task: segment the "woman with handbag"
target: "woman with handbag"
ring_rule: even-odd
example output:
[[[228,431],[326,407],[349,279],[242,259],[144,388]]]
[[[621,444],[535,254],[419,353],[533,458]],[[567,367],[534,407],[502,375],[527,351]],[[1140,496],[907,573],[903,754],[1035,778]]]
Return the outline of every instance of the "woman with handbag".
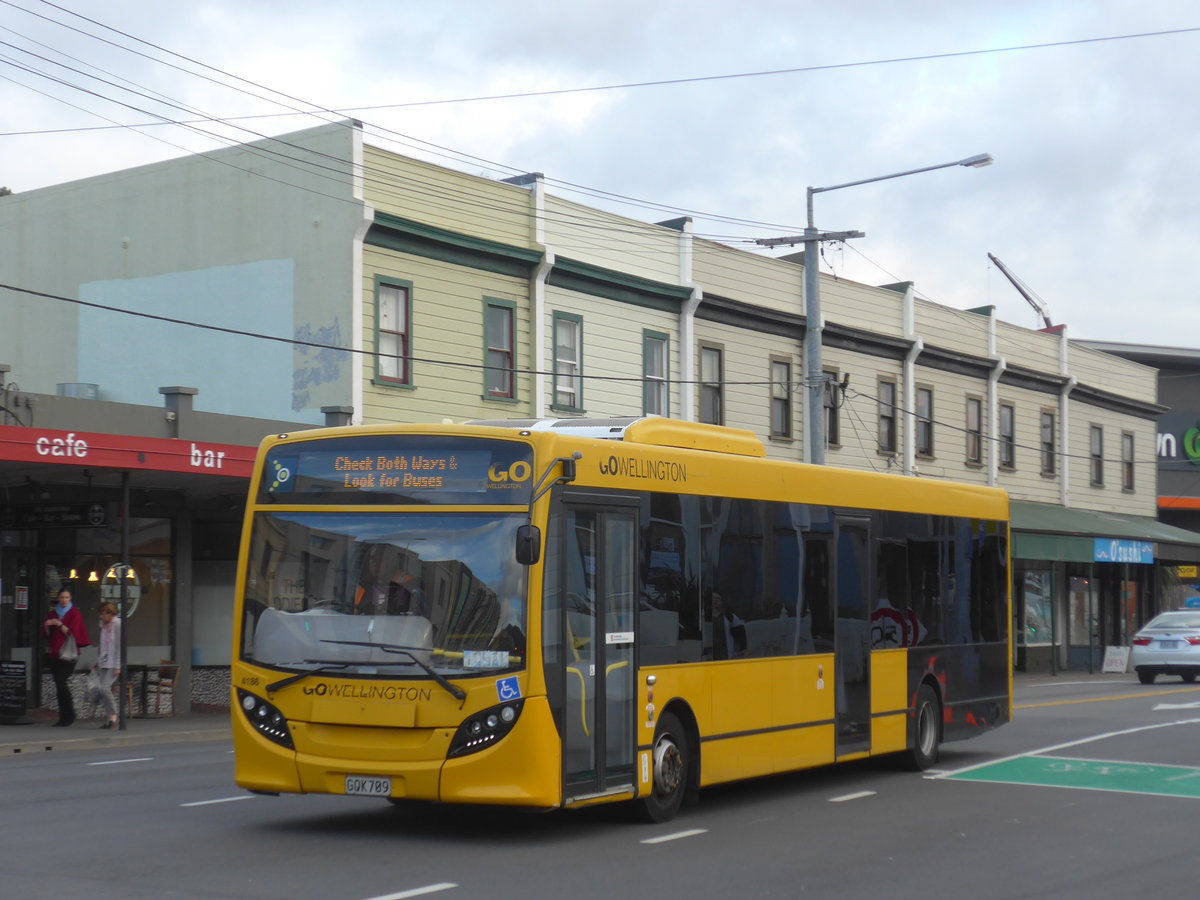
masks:
[[[111,688],[120,674],[120,631],[122,624],[121,620],[117,615],[117,606],[111,602],[103,602],[99,609],[100,626],[98,659],[92,671],[96,676],[96,697],[106,713],[106,721],[99,728],[111,729],[117,726],[118,720],[115,699]]]
[[[60,717],[53,726],[62,727],[71,725],[75,719],[75,710],[68,680],[74,670],[80,649],[89,646],[90,642],[82,614],[73,604],[71,591],[63,587],[58,593],[55,607],[49,611],[43,625],[43,633],[47,639],[46,660],[54,680]]]

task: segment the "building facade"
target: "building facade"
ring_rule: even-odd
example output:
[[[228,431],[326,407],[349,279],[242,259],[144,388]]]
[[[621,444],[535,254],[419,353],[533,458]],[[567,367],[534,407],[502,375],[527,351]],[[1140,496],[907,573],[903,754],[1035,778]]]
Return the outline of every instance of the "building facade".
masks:
[[[32,693],[45,703],[37,625],[60,584],[75,584],[93,624],[98,599],[80,573],[132,560],[146,598],[130,626],[131,658],[180,660],[197,701],[222,694],[196,685],[219,682],[229,663],[229,607],[236,537],[252,448],[267,433],[345,421],[364,423],[650,414],[725,424],[754,431],[773,457],[802,460],[809,416],[824,422],[828,464],[1003,486],[1014,500],[1016,665],[1088,667],[1162,603],[1161,567],[1200,561],[1200,540],[1155,519],[1156,370],[1067,339],[999,322],[988,308],[959,311],[920,299],[911,284],[872,286],[823,277],[822,407],[808,408],[802,259],[766,256],[697,237],[688,219],[649,224],[555,196],[537,174],[497,182],[367,146],[356,123],[344,121],[264,141],[0,199],[0,303],[9,326],[0,331],[0,361],[5,367],[0,448],[0,638],[4,655],[28,661]],[[61,447],[65,456],[37,456],[39,446]],[[79,518],[99,504],[100,525]],[[83,435],[88,456],[68,453]]]

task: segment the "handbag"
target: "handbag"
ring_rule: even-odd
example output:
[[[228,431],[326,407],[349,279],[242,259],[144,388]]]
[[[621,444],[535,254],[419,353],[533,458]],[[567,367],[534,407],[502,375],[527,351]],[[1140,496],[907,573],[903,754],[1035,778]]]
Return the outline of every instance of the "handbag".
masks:
[[[66,638],[59,651],[58,658],[62,661],[75,661],[78,657],[78,647],[73,633]]]

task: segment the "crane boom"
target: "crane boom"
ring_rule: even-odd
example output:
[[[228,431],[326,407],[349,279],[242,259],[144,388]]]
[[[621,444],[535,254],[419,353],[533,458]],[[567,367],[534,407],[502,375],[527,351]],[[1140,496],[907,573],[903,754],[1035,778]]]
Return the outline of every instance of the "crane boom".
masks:
[[[994,255],[989,252],[988,257],[1005,276],[1015,288],[1034,309],[1039,314],[1047,329],[1054,327],[1051,320],[1048,309],[1042,301]]]

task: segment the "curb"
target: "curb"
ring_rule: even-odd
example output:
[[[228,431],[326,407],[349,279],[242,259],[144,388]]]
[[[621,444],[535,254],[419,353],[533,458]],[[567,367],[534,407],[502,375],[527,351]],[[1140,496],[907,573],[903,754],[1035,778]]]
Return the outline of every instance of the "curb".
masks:
[[[228,725],[224,723],[217,727],[180,728],[168,731],[132,731],[71,736],[48,732],[36,724],[27,726],[7,726],[23,732],[18,740],[2,740],[11,736],[0,730],[0,758],[23,754],[88,749],[118,748],[166,744],[231,740],[231,733]]]

